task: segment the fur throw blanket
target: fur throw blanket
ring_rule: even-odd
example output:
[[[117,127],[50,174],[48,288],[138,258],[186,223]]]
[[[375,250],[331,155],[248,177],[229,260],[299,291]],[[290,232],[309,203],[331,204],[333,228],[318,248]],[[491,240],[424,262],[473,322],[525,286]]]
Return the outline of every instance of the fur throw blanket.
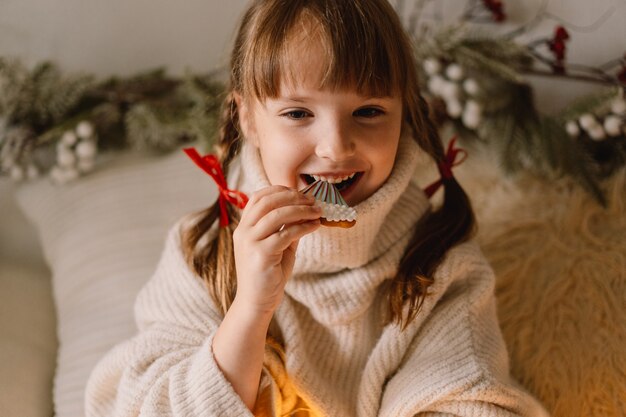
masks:
[[[470,152],[470,158],[455,170],[455,174],[472,199],[479,223],[478,239],[497,276],[496,290],[499,319],[511,358],[512,374],[545,404],[555,417],[626,416],[626,169],[620,170],[604,183],[608,204],[605,209],[571,180],[563,179],[548,181],[525,175],[514,178],[503,178],[502,170],[489,161],[497,160],[482,152]]]

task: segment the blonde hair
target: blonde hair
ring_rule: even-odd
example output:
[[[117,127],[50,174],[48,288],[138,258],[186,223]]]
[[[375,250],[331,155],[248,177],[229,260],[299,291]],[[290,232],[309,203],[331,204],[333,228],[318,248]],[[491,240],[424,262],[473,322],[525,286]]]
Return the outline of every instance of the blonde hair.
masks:
[[[321,88],[355,88],[358,92],[378,96],[388,96],[398,91],[403,97],[404,123],[409,126],[418,145],[438,163],[444,161],[444,147],[429,114],[428,105],[420,94],[411,44],[397,15],[387,0],[258,0],[253,2],[243,17],[231,56],[230,90],[224,102],[221,126],[215,150],[227,174],[230,163],[239,152],[241,141],[235,93],[261,100],[278,96],[281,80],[285,74],[290,36],[303,19],[313,23],[321,38],[326,56],[326,69],[321,78]],[[427,289],[433,282],[433,273],[450,247],[469,238],[475,229],[474,215],[468,198],[454,178],[444,179],[444,202],[438,210],[429,213],[420,220],[400,263],[398,273],[388,284],[389,320],[404,327],[415,318],[423,302]],[[230,225],[219,229],[218,236],[199,249],[197,244],[219,217],[219,207],[217,203],[200,213],[196,225],[183,231],[183,250],[188,263],[205,281],[211,296],[225,315],[236,295],[236,281],[232,236],[239,219],[238,211],[229,206]]]

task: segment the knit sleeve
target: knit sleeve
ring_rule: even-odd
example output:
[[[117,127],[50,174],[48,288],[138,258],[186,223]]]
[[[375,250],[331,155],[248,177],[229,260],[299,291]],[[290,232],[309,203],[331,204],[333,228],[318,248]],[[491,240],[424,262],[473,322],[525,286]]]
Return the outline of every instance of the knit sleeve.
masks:
[[[135,304],[135,316],[139,332],[135,337],[115,347],[100,361],[91,374],[86,390],[86,413],[87,417],[106,416],[124,417],[129,416],[253,416],[217,366],[212,351],[212,340],[222,318],[212,302],[201,280],[186,266],[180,247],[180,221],[170,230],[162,256],[153,276],[140,293]]]
[[[541,405],[510,378],[507,352],[497,319],[494,292],[495,277],[491,268],[475,243],[465,243],[452,250],[434,277],[445,282],[442,294],[432,294],[437,300],[423,325],[416,334],[401,366],[385,387],[379,416],[460,416],[504,417],[515,416],[542,417],[548,415]]]

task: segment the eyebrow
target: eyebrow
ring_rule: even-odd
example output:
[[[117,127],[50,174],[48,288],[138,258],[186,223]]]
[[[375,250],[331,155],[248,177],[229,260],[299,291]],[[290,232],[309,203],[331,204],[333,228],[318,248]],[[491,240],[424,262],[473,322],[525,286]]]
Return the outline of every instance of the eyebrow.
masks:
[[[288,96],[284,97],[280,96],[282,97],[277,97],[276,100],[281,101],[286,101],[303,103],[307,101],[310,98],[298,96]]]
[[[290,101],[288,102],[293,102],[304,103],[310,100],[310,97],[299,96],[282,96],[274,98],[275,100],[285,102]],[[367,100],[379,100],[388,101],[393,99],[389,96],[363,96],[362,99]]]

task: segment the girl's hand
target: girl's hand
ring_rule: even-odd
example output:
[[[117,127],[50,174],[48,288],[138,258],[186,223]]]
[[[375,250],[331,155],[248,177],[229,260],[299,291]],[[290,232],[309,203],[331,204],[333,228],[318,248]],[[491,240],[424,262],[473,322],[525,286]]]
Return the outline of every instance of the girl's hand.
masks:
[[[282,300],[285,285],[292,272],[295,260],[295,254],[299,240],[303,236],[316,230],[320,225],[321,208],[314,205],[314,198],[283,186],[270,186],[253,194],[244,210],[239,224],[233,233],[235,259],[237,278],[237,292],[235,298],[238,304],[250,307],[255,312],[272,314]]]

